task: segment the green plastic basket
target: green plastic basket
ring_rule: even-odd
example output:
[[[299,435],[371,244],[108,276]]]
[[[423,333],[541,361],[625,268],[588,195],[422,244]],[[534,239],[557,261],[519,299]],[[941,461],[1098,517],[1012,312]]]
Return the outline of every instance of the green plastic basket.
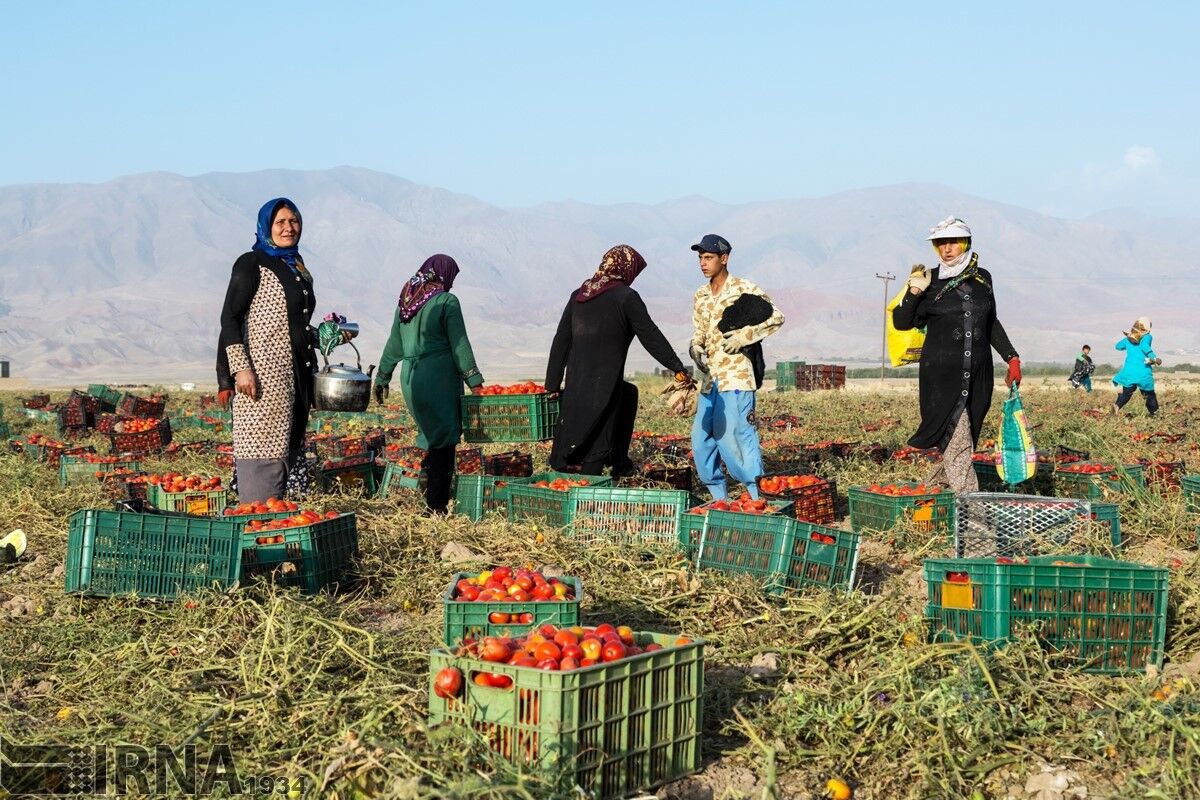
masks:
[[[851,487],[848,493],[851,525],[852,529],[859,532],[880,532],[887,531],[907,520],[917,531],[953,536],[955,523],[955,503],[954,494],[947,490],[932,494],[892,496],[869,491],[864,487]],[[905,486],[916,487],[918,483],[910,482]]]
[[[65,592],[96,596],[134,595],[151,598],[174,598],[182,593],[211,587],[223,590],[235,584],[238,578],[241,525],[234,522],[210,518],[83,509],[69,518],[65,581]]]
[[[683,513],[690,507],[692,498],[689,492],[676,490],[600,487],[589,486],[576,489],[570,493],[569,534],[577,540],[587,543],[601,541],[629,544],[655,544],[673,546],[678,542]]]
[[[367,461],[362,463],[345,466],[337,466],[319,469],[317,473],[317,482],[320,489],[326,492],[355,493],[370,497],[376,494],[375,470],[372,462]]]
[[[852,587],[861,538],[859,534],[795,520],[781,515],[761,515],[711,510],[706,516],[696,559],[697,566],[733,574],[748,574],[761,580],[767,593],[776,595],[805,586],[847,589]]]
[[[1064,497],[1072,497],[1094,501],[1104,501],[1146,488],[1144,468],[1139,464],[1114,467],[1109,466],[1106,471],[1097,473],[1079,473],[1056,469],[1054,473],[1055,494]],[[1066,466],[1077,466],[1081,461]]]
[[[59,418],[57,410],[22,408],[18,410],[27,417],[35,422],[42,423],[52,423],[57,427]]]
[[[1188,511],[1193,513],[1200,512],[1200,475],[1186,475],[1181,480],[1181,488],[1186,501],[1186,506]]]
[[[358,539],[355,513],[347,513],[306,526],[256,532],[245,529],[250,520],[279,518],[287,514],[251,514],[237,518],[241,545],[240,574],[243,581],[265,577],[282,586],[298,588],[303,594],[315,594],[325,589],[332,590],[349,579],[349,568],[358,551]],[[284,542],[271,544],[256,544],[257,537],[284,536]]]
[[[948,641],[963,638],[995,643],[1007,642],[1025,628],[1032,626],[1040,640],[1069,662],[1085,671],[1112,674],[1144,670],[1147,665],[1162,666],[1166,632],[1168,588],[1168,569],[1081,554],[1077,556],[1038,556],[1021,563],[1000,564],[991,559],[928,559],[923,565],[928,588],[927,616],[934,641]]]
[[[179,492],[166,492],[158,485],[150,484],[147,489],[147,502],[155,508],[165,511],[204,516],[217,516],[222,514],[228,504],[228,490],[224,488],[209,490],[190,490]]]
[[[113,412],[123,396],[122,392],[102,384],[89,384],[87,393],[100,401],[102,411]]]
[[[583,488],[611,486],[612,482],[610,477],[549,472],[534,474],[527,483],[509,483],[508,517],[510,521],[532,521],[559,528],[569,525],[574,494]],[[533,486],[534,481],[551,481],[557,478],[584,479],[589,481],[588,487],[573,487],[565,491]]]
[[[1108,525],[1111,543],[1114,548],[1123,549],[1126,544],[1122,534],[1120,518],[1120,504],[1092,502],[1090,506],[1090,518],[1097,523]]]
[[[1027,495],[1054,496],[1054,473],[1052,464],[1039,462],[1033,477],[1014,486],[1001,479],[998,473],[997,465],[993,462],[972,461],[980,492],[1000,492]]]
[[[646,791],[689,774],[700,768],[704,669],[703,639],[676,647],[674,635],[637,633],[634,638],[640,645],[656,642],[665,648],[615,662],[569,671],[549,671],[456,657],[447,649],[431,652],[429,684],[429,723],[450,723],[472,728],[501,756],[515,763],[533,766],[561,778],[564,797],[577,785],[594,800],[611,800]],[[433,689],[434,678],[443,667],[457,667],[463,673],[464,687],[458,698],[438,698]],[[472,678],[482,672],[509,676],[514,684],[506,689],[477,685]]]
[[[139,461],[130,459],[122,459],[115,462],[90,462],[78,456],[64,455],[59,459],[59,475],[60,485],[64,486],[81,484],[90,485],[95,484],[97,472],[106,473],[121,469],[125,469],[133,471],[141,471],[142,467]]]
[[[361,427],[376,427],[384,424],[384,416],[378,413],[368,412],[346,412],[312,411],[309,417],[307,430],[311,432],[331,432],[345,428],[356,422]]]
[[[471,443],[513,442],[545,441],[552,438],[559,418],[559,399],[550,399],[547,393],[533,394],[503,395],[464,395],[459,402],[464,441]]]
[[[400,489],[414,490],[420,488],[420,477],[419,473],[415,475],[407,468],[392,462],[388,462],[380,479],[377,493],[379,497],[389,497],[393,491]]]
[[[583,594],[582,583],[578,578],[564,576],[559,580],[572,586],[575,599],[566,601],[503,601],[499,602],[459,601],[453,599],[458,580],[474,576],[466,572],[455,574],[449,586],[441,598],[443,606],[443,642],[448,647],[455,647],[465,638],[479,639],[485,636],[523,636],[536,626],[547,622],[561,628],[579,625]],[[492,623],[489,618],[494,613],[513,615],[532,613],[532,622]]]
[[[495,511],[507,514],[509,498],[509,486],[533,482],[533,477],[519,477],[484,475],[461,474],[456,476],[455,495],[455,513],[461,514],[477,522],[486,514]]]
[[[687,511],[681,516],[680,531],[678,545],[687,555],[689,559],[694,559],[700,543],[707,514],[693,513]],[[794,518],[794,503],[789,500],[768,500],[768,506],[773,510],[773,514],[781,515]],[[750,516],[763,516],[741,512],[735,512],[722,512]]]

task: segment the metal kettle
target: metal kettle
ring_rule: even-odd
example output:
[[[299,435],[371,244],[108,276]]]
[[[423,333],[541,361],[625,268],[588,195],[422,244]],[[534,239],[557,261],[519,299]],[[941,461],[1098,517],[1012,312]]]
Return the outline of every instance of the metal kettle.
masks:
[[[314,396],[316,409],[324,411],[363,412],[368,408],[372,383],[372,375],[375,365],[371,365],[365,374],[361,369],[361,355],[352,342],[346,341],[355,350],[357,365],[352,367],[343,363],[329,365],[327,356],[323,353],[324,367],[314,375]]]

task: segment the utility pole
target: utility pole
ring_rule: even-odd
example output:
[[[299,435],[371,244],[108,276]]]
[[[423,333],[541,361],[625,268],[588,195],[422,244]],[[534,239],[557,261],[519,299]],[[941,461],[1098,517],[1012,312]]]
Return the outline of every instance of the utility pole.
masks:
[[[884,381],[885,370],[888,358],[887,353],[887,320],[888,288],[891,281],[896,279],[896,276],[888,272],[881,274],[876,272],[875,277],[883,281],[884,293],[884,300],[883,305],[884,311],[883,332],[881,356],[880,380],[882,385]]]

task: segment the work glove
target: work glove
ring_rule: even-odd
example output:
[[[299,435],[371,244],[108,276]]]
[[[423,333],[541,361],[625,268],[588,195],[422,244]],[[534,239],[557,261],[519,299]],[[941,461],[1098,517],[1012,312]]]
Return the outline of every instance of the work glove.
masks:
[[[336,321],[322,321],[317,328],[318,347],[323,356],[327,356],[336,347],[345,341],[343,334]]]
[[[1148,366],[1161,366],[1162,362],[1161,358],[1157,358],[1151,359],[1147,358],[1144,363]]]
[[[735,329],[724,333],[722,338],[721,347],[724,352],[731,355],[736,354],[753,343],[753,329],[749,327],[742,327],[744,328]]]
[[[907,285],[910,290],[916,290],[915,293],[920,294],[927,290],[930,285],[932,280],[930,271],[922,264],[917,264],[912,266],[909,277],[907,281]]]
[[[383,405],[388,397],[389,395],[389,386],[386,384],[376,383],[374,386],[374,394],[377,405]]]
[[[665,397],[664,401],[670,413],[679,416],[686,416],[695,412],[696,383],[689,378],[685,382],[677,379],[663,388],[660,393]]]
[[[1008,370],[1005,379],[1006,386],[1011,388],[1014,384],[1020,384],[1022,377],[1020,361],[1018,357],[1014,357],[1008,361]]]
[[[704,373],[708,374],[708,362],[706,352],[699,346],[692,344],[689,349],[689,354],[699,370]]]
[[[217,402],[219,407],[224,408],[230,408],[234,394],[234,389],[221,389],[217,395]]]

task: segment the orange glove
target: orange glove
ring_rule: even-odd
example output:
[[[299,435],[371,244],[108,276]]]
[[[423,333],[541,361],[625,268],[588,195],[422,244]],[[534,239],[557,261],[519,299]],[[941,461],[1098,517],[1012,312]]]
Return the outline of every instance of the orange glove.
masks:
[[[1020,361],[1018,357],[1014,357],[1007,362],[1009,366],[1005,381],[1006,386],[1011,388],[1014,383],[1020,384],[1022,377]]]
[[[234,389],[221,389],[217,395],[217,401],[219,406],[223,408],[230,408],[234,394]]]

